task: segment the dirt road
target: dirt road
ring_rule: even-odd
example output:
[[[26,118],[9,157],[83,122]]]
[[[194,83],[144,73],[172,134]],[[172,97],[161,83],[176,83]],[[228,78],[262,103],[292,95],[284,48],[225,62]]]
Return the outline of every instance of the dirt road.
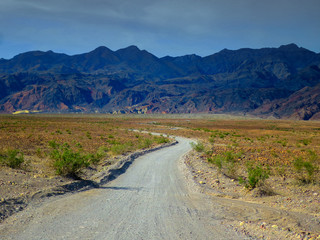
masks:
[[[205,195],[194,191],[189,185],[192,181],[187,181],[179,164],[180,157],[190,150],[189,140],[178,139],[179,144],[143,156],[135,160],[126,173],[122,175],[115,180],[99,188],[60,197],[54,197],[36,206],[32,206],[6,220],[0,227],[0,239],[115,239],[224,239],[245,239],[230,228],[223,226],[220,219],[213,209],[219,208]]]

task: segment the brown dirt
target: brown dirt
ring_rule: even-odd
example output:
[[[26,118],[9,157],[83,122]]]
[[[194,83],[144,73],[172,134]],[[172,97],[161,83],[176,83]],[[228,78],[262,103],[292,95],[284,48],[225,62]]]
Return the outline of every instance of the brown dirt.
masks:
[[[191,176],[203,192],[209,195],[225,209],[222,217],[226,224],[230,224],[239,231],[243,232],[252,237],[260,239],[320,239],[320,185],[308,185],[300,186],[292,179],[282,179],[279,177],[272,177],[268,179],[264,188],[255,189],[250,191],[243,187],[237,180],[231,179],[218,172],[216,168],[197,152],[192,151],[184,160],[189,169]]]
[[[47,196],[62,194],[83,188],[91,184],[91,183],[85,180],[81,181],[59,176],[52,175],[52,173],[47,175],[46,168],[42,167],[35,168],[30,166],[26,169],[13,169],[6,167],[0,167],[0,223],[9,216],[24,209],[31,201],[39,201]]]

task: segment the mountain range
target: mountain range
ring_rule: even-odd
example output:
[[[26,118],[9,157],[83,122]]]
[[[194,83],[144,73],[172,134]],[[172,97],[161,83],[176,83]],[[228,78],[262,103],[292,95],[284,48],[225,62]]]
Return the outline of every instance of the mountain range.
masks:
[[[90,52],[71,56],[50,51],[33,51],[20,54],[10,59],[0,59],[0,113],[13,113],[26,110],[31,111],[72,113],[70,112],[101,113],[222,113],[305,120],[320,120],[320,54],[311,51],[293,44],[273,48],[251,49],[247,48],[232,50],[225,49],[217,53],[204,57],[192,55],[159,58],[145,50],[141,50],[135,46],[130,46],[126,48],[114,51],[102,46]]]

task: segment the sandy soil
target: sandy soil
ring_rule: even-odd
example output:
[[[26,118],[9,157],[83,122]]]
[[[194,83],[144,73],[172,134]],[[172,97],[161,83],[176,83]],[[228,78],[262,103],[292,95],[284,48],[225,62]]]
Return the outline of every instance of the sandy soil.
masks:
[[[320,185],[309,185],[299,186],[291,179],[284,179],[272,177],[266,181],[266,188],[249,191],[240,185],[238,181],[231,179],[219,173],[215,167],[209,163],[198,153],[194,151],[184,157],[184,161],[188,168],[189,179],[191,178],[201,191],[211,196],[214,202],[218,202],[225,210],[223,215],[224,223],[232,225],[238,231],[259,239],[320,239]]]
[[[23,210],[27,205],[35,196],[38,193],[47,189],[52,189],[59,186],[62,186],[68,183],[71,183],[70,179],[65,178],[56,176],[57,177],[50,177],[39,174],[38,171],[29,171],[14,169],[6,168],[4,167],[0,169],[0,222],[9,216],[16,212]]]

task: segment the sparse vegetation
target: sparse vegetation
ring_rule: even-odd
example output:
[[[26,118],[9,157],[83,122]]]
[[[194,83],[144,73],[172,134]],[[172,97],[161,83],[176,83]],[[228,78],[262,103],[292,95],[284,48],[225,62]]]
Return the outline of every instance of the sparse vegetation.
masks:
[[[156,143],[160,144],[169,143],[169,139],[161,135],[162,136],[157,137],[159,136],[155,136],[154,139]]]
[[[202,142],[198,142],[196,143],[192,142],[190,143],[192,148],[196,151],[199,152],[203,152],[205,148],[204,149],[204,144]]]
[[[46,175],[52,175],[56,173],[63,175],[78,175],[82,169],[91,164],[96,165],[104,158],[108,158],[161,144],[171,141],[167,137],[161,136],[155,136],[139,132],[133,132],[128,130],[137,127],[135,123],[132,119],[101,117],[82,116],[70,115],[32,115],[10,116],[2,115],[0,118],[0,167],[8,166],[14,168],[20,168],[25,165],[24,156],[28,156],[31,165],[30,170],[36,169]],[[48,164],[48,158],[52,159],[53,164]]]
[[[19,150],[15,149],[8,149],[5,153],[1,154],[0,155],[0,163],[1,163],[11,168],[20,168],[22,164],[23,164],[25,160],[24,159],[24,155]]]
[[[267,169],[262,167],[261,165],[254,166],[253,163],[247,163],[247,178],[241,177],[239,178],[239,182],[249,189],[253,189],[264,184],[265,180],[269,178],[269,174],[270,170]]]
[[[140,146],[141,149],[145,149],[150,147],[152,145],[153,141],[153,139],[147,138],[146,138],[142,140],[139,146]]]
[[[130,143],[122,144],[118,143],[120,144],[113,144],[110,148],[111,153],[113,153],[115,155],[120,155],[130,151],[131,147],[131,144]]]
[[[297,157],[293,163],[296,170],[296,179],[297,179],[302,183],[310,183],[314,182],[314,174],[317,169],[316,166],[313,165],[311,161],[305,161],[301,158],[303,157]]]
[[[213,156],[208,158],[208,161],[214,164],[218,167],[219,171],[221,172],[228,177],[236,179],[238,175],[237,174],[237,166],[239,161],[238,160],[242,155],[242,153],[241,152],[237,153],[235,153],[231,151],[227,151],[223,153],[216,155]]]
[[[86,160],[83,165],[92,164],[98,164],[102,158],[108,158],[161,144],[167,143],[169,139],[163,136],[154,136],[143,132],[152,130],[153,126],[152,122],[157,122],[157,132],[164,134],[178,135],[197,139],[197,142],[192,144],[192,148],[214,165],[221,173],[234,179],[243,176],[248,180],[247,162],[251,162],[264,169],[270,167],[270,175],[284,179],[301,177],[300,182],[320,184],[319,172],[320,136],[316,122],[296,122],[293,126],[291,121],[281,121],[249,120],[215,119],[194,117],[190,119],[192,115],[158,116],[156,121],[149,116],[110,116],[105,115],[91,116],[66,115],[58,116],[34,115],[8,116],[2,115],[0,127],[1,166],[9,166],[3,161],[7,149],[18,149],[16,160],[26,156],[30,159],[30,164],[48,175],[56,171],[53,167],[51,170],[46,162],[52,148],[48,146],[48,142],[54,141],[60,146],[68,142],[70,146],[67,152],[72,156],[86,156]],[[298,167],[296,158],[303,161],[302,167]],[[133,131],[129,129],[137,129],[140,131]],[[252,169],[253,172],[260,169]]]
[[[311,139],[304,139],[300,140],[297,142],[301,143],[305,146],[309,145],[312,141]]]
[[[90,159],[91,155],[87,154],[87,155],[71,149],[70,145],[66,143],[62,144],[59,144],[54,141],[49,141],[49,145],[52,149],[51,153],[50,151],[50,156],[54,161],[53,165],[55,169],[57,174],[61,175],[70,176],[76,178],[77,178],[82,169],[89,166],[90,164]]]
[[[294,124],[290,121],[223,120],[225,121],[215,120],[213,124],[208,120],[194,120],[187,123],[175,121],[177,127],[185,128],[184,135],[199,139],[203,144],[204,149],[210,149],[210,151],[199,152],[203,157],[216,166],[219,172],[234,179],[240,176],[246,176],[244,179],[248,182],[248,172],[253,174],[252,183],[245,182],[250,189],[255,185],[254,177],[256,173],[262,169],[268,170],[268,175],[273,177],[269,182],[279,178],[283,180],[300,178],[299,182],[320,184],[320,176],[319,172],[320,162],[318,157],[320,153],[320,133],[313,130],[317,123],[315,122],[295,122]],[[299,171],[294,165],[295,159],[300,157],[305,162]],[[230,158],[230,151],[234,154],[240,154],[241,157],[234,159]],[[247,163],[251,163],[259,167],[251,169],[247,169]]]

